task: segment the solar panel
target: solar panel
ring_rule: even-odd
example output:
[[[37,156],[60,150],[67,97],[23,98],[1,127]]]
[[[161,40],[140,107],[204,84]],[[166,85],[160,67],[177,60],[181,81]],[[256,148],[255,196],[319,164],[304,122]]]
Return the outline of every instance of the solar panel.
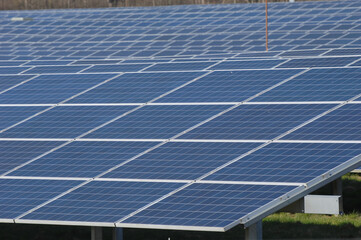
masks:
[[[76,106],[58,106],[8,130],[4,132],[0,133],[0,138],[74,138],[96,127],[121,115],[135,107],[129,106],[88,106],[84,107]]]
[[[14,169],[14,168],[19,166],[34,158],[39,156],[44,153],[60,145],[64,142],[52,141],[0,141],[0,149],[1,153],[0,164],[0,174],[3,174],[10,170]]]
[[[332,108],[335,105],[321,104],[314,104],[310,105],[304,104],[299,105],[279,104],[263,105],[242,105],[185,134],[180,138],[189,139],[272,139],[283,133],[316,116]]]
[[[45,180],[23,179],[0,179],[0,197],[1,201],[0,210],[0,219],[12,219],[17,217],[27,211],[45,202],[58,195],[81,183],[81,181],[67,181]]]
[[[222,228],[233,223],[251,212],[264,205],[268,204],[275,199],[296,188],[295,186],[277,186],[226,184],[213,184],[195,183],[165,199],[157,203],[145,210],[119,223],[119,226],[133,226],[137,224],[177,226],[200,226],[205,227]]]
[[[179,133],[186,130],[191,127],[223,111],[229,107],[225,105],[201,106],[194,106],[190,105],[186,106],[182,105],[178,106],[146,106],[97,130],[89,134],[84,138],[91,138],[100,139],[104,138],[113,139],[165,139],[170,138]]]
[[[199,70],[203,70],[207,68],[216,63],[217,62],[199,62],[195,63],[159,63],[154,65],[149,68],[146,69],[146,71],[180,71]]]
[[[43,207],[38,209],[22,218],[25,219],[55,221],[90,222],[107,222],[111,224],[134,211],[171,192],[185,184],[179,183],[142,182],[123,182],[93,181],[50,203]]]
[[[130,73],[122,75],[96,88],[69,101],[69,103],[142,103],[147,102],[186,83],[198,77],[205,73],[195,72],[170,72],[168,73]]]
[[[360,165],[359,103],[361,91],[359,82],[361,35],[360,2],[356,0],[349,1],[278,3],[268,4],[272,15],[270,19],[269,52],[264,52],[264,6],[260,4],[247,4],[158,7],[154,8],[84,9],[40,11],[3,11],[0,21],[0,125],[0,166],[1,204],[0,222],[173,229],[213,231],[225,231],[240,223],[247,225],[291,202],[303,197],[312,189],[318,188]],[[31,17],[37,21],[8,21],[13,17]]]
[[[61,75],[41,75],[24,84],[10,90],[0,95],[0,103],[7,104],[53,104],[58,103],[98,84],[106,80],[116,76],[117,75],[105,74],[83,74],[75,75],[73,74],[65,75],[59,74]]]
[[[353,62],[359,59],[358,57],[335,57],[331,58],[318,58],[298,59],[293,59],[277,67],[282,68],[299,68],[320,67],[342,67],[352,63]]]
[[[192,180],[200,177],[204,174],[215,169],[225,163],[247,152],[260,145],[260,143],[229,143],[215,142],[211,143],[201,142],[171,142],[163,145],[114,170],[103,176],[106,178],[123,178],[128,179],[132,178],[139,179],[176,179],[183,180],[188,179]]]
[[[276,66],[281,64],[285,61],[283,60],[263,60],[251,61],[247,60],[249,61],[228,61],[222,62],[210,68],[210,69],[215,70],[219,69],[223,70],[228,69],[264,69],[276,67]]]
[[[14,87],[22,82],[30,79],[34,77],[35,76],[27,75],[0,75],[0,93],[12,87]]]
[[[35,67],[30,69],[23,73],[30,74],[38,74],[57,73],[76,73],[81,71],[87,68],[89,66],[35,66]]]
[[[333,111],[311,123],[303,127],[287,136],[283,137],[286,139],[311,140],[361,140],[360,136],[361,130],[359,122],[361,111],[361,104],[347,104],[336,110]]]
[[[0,106],[0,132],[7,128],[24,120],[29,117],[42,111],[46,108],[45,107],[41,107],[35,106],[31,107],[15,106]]]
[[[91,73],[114,72],[134,72],[139,71],[151,65],[147,64],[129,64],[111,65],[107,65],[103,64],[105,65],[96,65],[89,68],[83,71],[83,72],[87,73]]]
[[[232,181],[278,182],[299,183],[309,182],[316,177],[324,174],[330,169],[332,169],[354,157],[361,154],[360,144],[340,143],[272,143],[267,146],[235,162],[205,178],[205,180]]]
[[[214,72],[170,94],[159,99],[155,102],[240,102],[245,100],[276,84],[293,76],[302,71],[298,70],[252,70],[248,71],[224,71]]]
[[[66,146],[56,150],[38,160],[24,166],[9,174],[12,176],[30,176],[53,177],[78,177],[89,178],[94,177],[120,164],[150,148],[156,145],[156,142],[98,142],[94,141],[88,142],[77,141],[71,143]],[[9,150],[3,149],[4,154],[11,153],[11,149]],[[52,145],[56,146],[53,142]]]
[[[304,101],[345,101],[361,93],[361,87],[358,83],[361,72],[361,69],[357,68],[333,68],[331,69],[312,69],[309,71],[298,76],[290,81],[279,86],[252,100],[256,102],[281,102]]]

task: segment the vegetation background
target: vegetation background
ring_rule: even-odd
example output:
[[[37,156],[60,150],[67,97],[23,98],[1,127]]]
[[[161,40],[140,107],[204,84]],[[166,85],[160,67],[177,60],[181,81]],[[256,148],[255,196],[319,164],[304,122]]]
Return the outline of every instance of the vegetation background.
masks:
[[[89,8],[112,7],[122,7],[145,6],[154,6],[169,5],[192,4],[218,4],[241,3],[256,3],[263,2],[266,0],[0,0],[0,10],[14,10],[37,9],[67,8]],[[270,2],[287,2],[290,0],[267,0]],[[301,0],[304,1],[312,1],[310,0]]]

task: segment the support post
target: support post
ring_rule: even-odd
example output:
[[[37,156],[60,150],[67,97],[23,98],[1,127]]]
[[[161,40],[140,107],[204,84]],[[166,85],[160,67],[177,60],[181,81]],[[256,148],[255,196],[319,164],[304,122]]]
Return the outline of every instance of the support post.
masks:
[[[123,228],[113,228],[113,233],[112,240],[123,240]]]
[[[102,228],[100,227],[91,227],[91,240],[102,240]]]
[[[250,226],[245,229],[245,240],[262,240],[262,220],[259,221]]]
[[[342,196],[340,198],[340,212],[343,213],[343,203],[342,190],[343,192],[342,187],[342,182],[341,178],[339,178],[337,179],[331,183],[332,185],[332,194],[334,195],[338,195]]]

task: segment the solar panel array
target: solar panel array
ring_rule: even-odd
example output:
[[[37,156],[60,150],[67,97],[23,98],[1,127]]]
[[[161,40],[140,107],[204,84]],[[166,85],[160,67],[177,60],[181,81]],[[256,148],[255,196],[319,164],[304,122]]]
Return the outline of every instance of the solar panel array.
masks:
[[[361,73],[361,3],[357,0],[344,1],[288,3],[270,3],[270,52],[264,52],[264,4],[155,7],[141,8],[26,11],[3,11],[0,20],[0,153],[0,218],[0,222],[33,223],[222,231],[241,223],[246,225],[261,218],[265,212],[275,211],[320,186],[361,165]],[[28,17],[34,21],[10,21],[11,17]]]

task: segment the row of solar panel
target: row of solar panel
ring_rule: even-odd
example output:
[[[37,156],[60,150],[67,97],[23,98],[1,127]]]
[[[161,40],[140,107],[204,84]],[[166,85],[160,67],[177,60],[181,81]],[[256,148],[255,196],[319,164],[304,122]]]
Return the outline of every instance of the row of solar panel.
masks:
[[[129,223],[138,223],[140,219],[143,224],[223,227],[234,222],[244,215],[296,188],[295,186],[275,186],[253,185],[221,184],[208,184],[196,183],[189,186],[130,218],[129,215],[139,209],[158,200],[165,195],[185,186],[181,183],[143,182],[123,182],[93,181],[30,213],[20,219],[55,221],[92,222],[102,222],[110,225],[124,218],[129,218],[122,222]],[[66,191],[76,187],[84,182],[78,181],[31,180],[0,179],[1,190],[0,195],[2,201],[0,218],[4,220],[15,218]],[[250,207],[249,201],[253,203]]]
[[[127,28],[131,26],[142,29],[147,26],[158,28],[163,24],[167,27],[192,27],[217,26],[226,24],[231,25],[240,25],[249,30],[251,29],[244,24],[250,23],[251,25],[262,24],[264,20],[264,12],[260,11],[256,16],[250,16],[241,12],[235,12],[231,14],[216,14],[216,16],[206,18],[198,17],[198,14],[192,15],[186,14],[173,18],[169,18],[155,15],[151,16],[151,19],[142,18],[136,19],[124,17],[122,18],[129,20],[120,22],[115,18],[106,21],[94,19],[77,19],[72,16],[66,20],[53,20],[55,19],[45,20],[39,19],[39,21],[33,22],[27,22],[16,24],[17,28],[43,26],[47,21],[47,25],[51,25],[55,27],[69,27],[73,22],[75,28],[89,24],[88,29],[80,32],[88,32],[103,25],[105,29],[112,29]],[[304,15],[300,17],[299,15],[291,15],[280,17],[271,15],[270,19],[272,27],[278,27],[281,25],[295,25],[302,24],[297,30],[317,29],[321,26],[316,26],[316,22],[321,22],[321,25],[330,24],[330,29],[335,29],[332,24],[344,25],[346,27],[341,29],[352,29],[360,23],[356,17],[360,15],[357,8],[344,14],[335,13],[333,14],[326,14],[315,17],[315,15]],[[15,24],[8,19],[2,19],[4,26],[9,28]],[[140,32],[148,32],[148,30],[144,30]],[[310,24],[308,26],[303,24]],[[351,25],[353,22],[355,25]]]
[[[25,60],[30,60],[39,58],[53,60],[68,58],[76,60],[80,58],[96,58],[100,59],[109,58],[146,57],[171,57],[175,58],[183,56],[193,57],[222,54],[225,57],[239,54],[240,51],[252,51],[256,50],[260,51],[264,51],[264,41],[257,40],[256,46],[253,46],[243,41],[239,41],[225,42],[221,42],[217,45],[211,45],[205,44],[202,46],[191,45],[183,46],[184,41],[177,45],[169,45],[163,48],[156,45],[142,47],[143,44],[149,44],[149,42],[141,42],[105,43],[75,43],[67,44],[49,43],[42,47],[39,43],[4,44],[2,45],[10,50],[0,53],[1,60],[8,60],[12,59]],[[357,55],[357,50],[360,44],[358,39],[352,43],[348,43],[349,41],[342,43],[333,42],[332,44],[312,44],[308,45],[304,44],[297,46],[295,44],[281,45],[276,44],[271,48],[272,52],[277,51],[302,50],[323,51],[330,50],[351,51],[356,51],[354,55]],[[310,41],[296,40],[305,43]],[[333,47],[342,49],[329,49]],[[88,47],[92,44],[94,46]],[[212,41],[215,43],[218,41]],[[25,45],[30,44],[31,46]]]
[[[107,64],[92,66],[93,65],[70,66],[63,66],[59,65],[53,66],[35,66],[31,67],[21,66],[22,67],[12,66],[0,67],[0,74],[51,74],[80,73],[112,73],[135,72],[144,71],[142,72],[153,71],[168,72],[177,71],[186,71],[215,70],[223,70],[262,69],[268,69],[273,68],[280,69],[301,68],[332,67],[361,66],[361,57],[328,57],[326,58],[287,59],[281,60],[265,60],[243,61],[221,61],[220,63],[209,61],[205,62],[197,61],[199,62],[158,63],[150,64],[152,63],[144,64],[139,63],[135,64]],[[10,63],[6,61],[5,64]]]
[[[2,157],[0,163],[2,176],[31,177],[84,178],[84,180],[91,178],[134,179],[193,180],[200,179],[216,181],[265,182],[305,183],[316,177],[361,154],[361,143],[327,143],[277,142],[269,144],[254,152],[255,148],[260,147],[264,143],[241,142],[171,142],[167,143],[134,141],[77,141],[69,143],[58,141],[10,141],[1,141]],[[223,169],[215,171],[218,167]],[[210,174],[213,170],[216,173]]]
[[[134,111],[136,106],[62,106],[53,108],[39,107],[0,107],[2,113],[1,120],[1,128],[8,130],[0,132],[0,138],[60,138],[71,139],[86,134],[84,138],[107,139],[169,139],[182,133],[181,139],[201,139],[238,140],[247,139],[252,140],[257,139],[262,140],[275,138],[285,132],[335,107],[335,105],[325,104],[262,104],[258,105],[252,104],[244,104],[190,131],[188,129],[232,107],[234,105],[176,105],[146,106]],[[360,141],[360,126],[356,123],[360,115],[360,104],[347,104],[286,136],[282,139],[303,140],[355,140]],[[94,131],[95,128],[105,123],[109,124]],[[186,129],[190,132],[183,134]]]
[[[145,103],[187,83],[189,84],[161,98],[157,102],[169,103],[188,102],[241,102],[267,89],[288,79],[290,80],[275,88],[253,99],[256,102],[283,102],[306,101],[345,101],[361,92],[357,87],[361,68],[354,68],[312,69],[307,71],[299,69],[249,70],[239,71],[187,72],[127,73],[120,76],[113,74],[61,74],[36,76],[32,75],[6,75],[0,76],[1,81],[0,88],[1,93],[0,98],[0,104],[56,104],[71,98],[67,103]],[[28,68],[11,67],[6,69],[7,74],[12,69],[20,71]],[[192,66],[199,63],[179,63],[180,67]],[[69,66],[65,68],[74,68],[78,71],[84,67]],[[108,65],[96,65],[98,71],[103,66],[108,67]],[[222,84],[219,83],[219,78],[223,80]],[[117,65],[109,65],[114,69]],[[313,88],[315,83],[319,88]],[[54,67],[47,67],[47,69],[54,69]],[[291,64],[291,60],[285,64]],[[138,64],[143,68],[144,64]],[[258,61],[265,64],[265,61]],[[245,60],[245,64],[250,63]],[[229,64],[225,62],[220,64]],[[62,91],[65,87],[66,91]]]

